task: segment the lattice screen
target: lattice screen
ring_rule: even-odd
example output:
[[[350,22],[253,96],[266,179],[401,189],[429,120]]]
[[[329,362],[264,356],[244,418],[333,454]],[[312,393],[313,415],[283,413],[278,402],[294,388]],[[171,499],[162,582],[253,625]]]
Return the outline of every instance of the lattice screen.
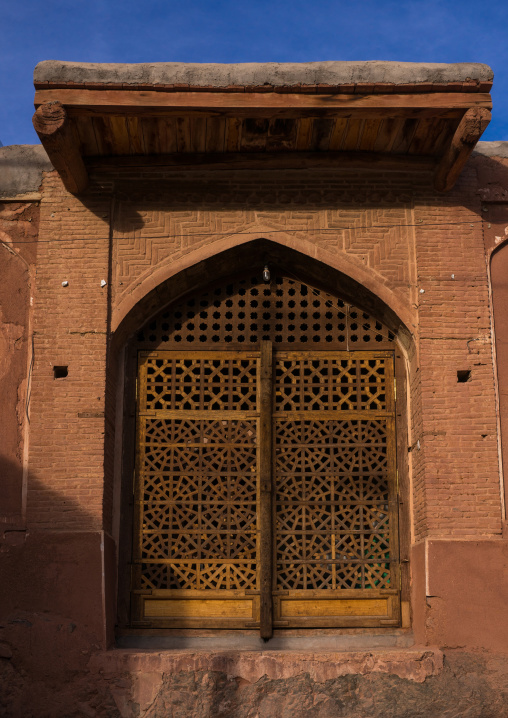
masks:
[[[136,491],[136,516],[132,599],[137,620],[167,627],[259,627],[265,636],[269,619],[276,626],[398,625],[398,560],[393,363],[394,336],[385,326],[362,310],[292,277],[276,276],[266,285],[260,276],[247,274],[212,286],[175,302],[150,320],[136,336],[139,353]],[[273,534],[272,550],[261,551],[262,544],[271,519]],[[263,477],[271,467],[272,490],[267,504]],[[272,600],[273,616],[267,618],[266,595]],[[274,361],[270,364],[261,350],[261,342]]]
[[[269,284],[264,284],[259,276],[248,275],[228,283],[223,283],[175,303],[148,322],[138,334],[138,342],[145,348],[173,348],[186,347],[192,349],[226,346],[240,348],[252,345],[259,346],[260,339],[270,340],[277,346],[288,348],[299,346],[344,349],[372,349],[389,347],[395,338],[388,329],[365,312],[351,305],[347,305],[340,299],[292,278],[278,276]]]
[[[257,584],[257,410],[257,378],[258,362],[257,358],[215,357],[195,354],[184,358],[151,356],[144,358],[140,375],[143,388],[140,394],[138,481],[139,542],[136,547],[137,560],[141,562],[140,587],[146,589],[212,589],[216,590],[255,589]]]
[[[161,350],[140,353],[139,389],[134,590],[147,595],[143,614],[155,626],[159,616],[165,625],[231,625],[238,627],[256,625],[257,597],[262,593],[261,566],[272,566],[275,625],[345,625],[358,618],[370,625],[396,624],[398,564],[394,412],[393,354],[388,351],[371,352],[279,351],[274,353],[269,402],[264,410],[260,390],[263,365],[263,352],[215,351],[183,352]],[[272,500],[266,516],[272,517],[273,553],[261,554],[260,510],[260,465],[268,447],[272,455]],[[260,430],[266,409],[273,427],[266,443]],[[345,609],[342,595],[354,596]]]
[[[362,358],[356,352],[351,358],[282,356],[275,361],[275,459],[274,468],[276,495],[275,517],[276,537],[277,585],[280,590],[393,589],[392,561],[395,553],[390,540],[394,522],[393,489],[393,418],[389,416],[372,419],[373,413],[389,411],[393,405],[390,357]]]

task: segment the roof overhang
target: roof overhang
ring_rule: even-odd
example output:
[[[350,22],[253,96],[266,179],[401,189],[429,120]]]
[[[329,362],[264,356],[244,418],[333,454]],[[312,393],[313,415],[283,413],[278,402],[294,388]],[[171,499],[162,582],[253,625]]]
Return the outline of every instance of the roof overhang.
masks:
[[[40,63],[34,71],[35,105],[34,126],[51,161],[70,193],[81,193],[89,183],[87,165],[92,161],[183,166],[266,167],[356,166],[434,171],[434,187],[440,191],[450,190],[490,120],[492,71],[486,64],[435,64],[380,62],[334,62],[299,64],[273,64],[210,65],[169,63],[143,64],[84,64],[49,61]]]

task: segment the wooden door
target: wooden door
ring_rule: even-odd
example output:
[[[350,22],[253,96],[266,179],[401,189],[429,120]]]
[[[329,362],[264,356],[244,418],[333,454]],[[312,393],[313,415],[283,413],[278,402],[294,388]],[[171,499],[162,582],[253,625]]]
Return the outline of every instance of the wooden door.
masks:
[[[133,627],[259,628],[262,636],[268,639],[274,627],[397,626],[399,618],[399,580],[396,497],[393,352],[275,352],[272,358],[271,343],[264,341],[259,351],[143,352],[139,353],[137,455],[135,491],[136,512],[132,588]]]
[[[162,352],[140,353],[139,368],[135,530],[133,588],[134,625],[193,627],[243,627],[259,621],[259,422],[260,352]]]
[[[274,626],[312,627],[397,625],[399,621],[399,581],[393,356],[391,352],[300,352],[277,352],[274,362],[274,412],[273,416],[275,501],[274,506]]]

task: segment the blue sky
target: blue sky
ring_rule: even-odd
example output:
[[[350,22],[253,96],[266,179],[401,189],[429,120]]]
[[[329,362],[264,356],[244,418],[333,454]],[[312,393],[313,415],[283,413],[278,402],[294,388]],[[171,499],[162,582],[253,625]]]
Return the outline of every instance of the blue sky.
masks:
[[[493,119],[482,140],[508,140],[508,2],[502,0],[480,3],[469,0],[291,0],[179,0],[43,0],[24,0],[16,5],[10,0],[0,0],[0,139],[4,145],[37,143],[38,139],[32,128],[33,100],[32,72],[37,62],[48,59],[89,62],[146,62],[169,61],[196,62],[300,62],[326,60],[392,60],[422,62],[481,62],[489,64],[495,72],[493,94],[494,106]]]

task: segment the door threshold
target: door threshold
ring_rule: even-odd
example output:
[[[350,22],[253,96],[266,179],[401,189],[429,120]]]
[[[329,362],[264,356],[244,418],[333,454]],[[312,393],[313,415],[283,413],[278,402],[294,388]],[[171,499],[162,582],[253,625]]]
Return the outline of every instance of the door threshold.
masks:
[[[116,648],[150,650],[192,649],[212,651],[221,650],[270,651],[289,650],[312,651],[328,650],[341,652],[393,648],[407,648],[413,646],[415,642],[412,632],[402,629],[397,629],[388,632],[378,633],[321,635],[293,636],[276,635],[266,642],[256,635],[192,636],[170,635],[128,635],[118,636],[116,640]]]

